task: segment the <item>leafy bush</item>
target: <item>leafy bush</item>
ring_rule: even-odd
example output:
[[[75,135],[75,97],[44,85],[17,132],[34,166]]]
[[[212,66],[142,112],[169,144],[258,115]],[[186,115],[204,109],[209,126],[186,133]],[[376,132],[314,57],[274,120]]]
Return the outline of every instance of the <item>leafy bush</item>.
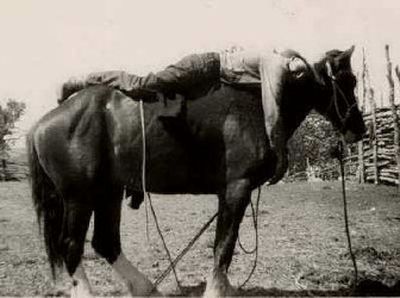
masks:
[[[310,166],[320,169],[325,168],[334,162],[330,155],[330,151],[337,141],[337,134],[330,123],[322,116],[316,113],[311,113],[303,122],[294,134],[288,144],[289,154],[289,174],[293,174],[297,172],[305,171],[307,168],[307,159]]]
[[[11,99],[9,99],[4,107],[0,105],[0,158],[5,159],[11,143],[15,140],[12,136],[15,131],[15,124],[20,118],[23,114],[26,107],[25,103],[21,102]]]

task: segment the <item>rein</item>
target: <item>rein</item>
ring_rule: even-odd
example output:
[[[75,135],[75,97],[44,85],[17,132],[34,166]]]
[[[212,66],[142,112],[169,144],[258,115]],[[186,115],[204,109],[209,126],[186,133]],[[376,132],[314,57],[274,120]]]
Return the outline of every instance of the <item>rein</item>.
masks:
[[[170,264],[171,264],[173,273],[174,273],[175,279],[180,290],[182,290],[175,268],[170,252],[167,246],[160,227],[158,221],[157,215],[153,206],[150,194],[146,191],[146,139],[145,124],[144,115],[143,100],[140,100],[140,115],[142,130],[142,148],[143,152],[142,163],[142,191],[147,194],[147,197],[149,204],[156,226],[157,231],[162,241],[163,245],[168,257]],[[147,204],[146,207],[146,225],[148,220],[147,209]],[[152,293],[157,289],[154,285]],[[147,231],[147,226],[146,229]]]
[[[352,249],[352,245],[350,232],[349,227],[348,213],[346,191],[344,162],[344,140],[338,142],[334,156],[338,159],[340,167],[342,191],[345,231],[347,239],[348,248],[350,257],[353,265],[354,271],[354,276],[353,289],[357,286],[358,280],[358,271],[356,259],[354,253]],[[347,120],[350,117],[352,109],[357,108],[357,104],[355,101],[351,106],[349,103],[346,96],[341,88],[337,82],[337,78],[333,74],[331,66],[328,61],[326,64],[327,69],[327,73],[331,81],[333,90],[333,97],[330,105],[328,108],[329,110],[333,102],[334,104],[337,115],[341,122],[342,128],[344,128]],[[338,104],[338,99],[337,92],[340,92],[341,97],[345,102],[347,106],[347,110],[344,118],[340,112]]]
[[[261,194],[261,187],[258,187],[258,191],[257,196],[255,208],[252,201],[250,201],[251,208],[252,212],[253,224],[255,236],[255,245],[253,249],[249,250],[246,249],[241,242],[238,233],[238,242],[239,246],[245,254],[255,254],[255,255],[251,271],[250,272],[245,280],[238,288],[241,289],[244,287],[251,278],[255,271],[258,261],[259,236],[258,227],[259,209],[259,205]]]
[[[340,166],[341,177],[342,183],[343,211],[344,213],[345,231],[347,239],[349,254],[353,265],[354,271],[354,275],[353,290],[357,286],[358,280],[358,270],[355,255],[352,249],[351,235],[350,235],[347,205],[346,189],[345,180],[345,175],[343,154],[344,148],[344,141],[339,141],[337,145],[336,151],[334,155],[338,159]]]
[[[337,82],[337,79],[335,75],[333,75],[331,64],[328,62],[326,63],[327,73],[327,74],[330,79],[332,86],[333,93],[333,97],[329,105],[327,110],[329,110],[334,104],[335,110],[337,115],[340,120],[342,128],[344,128],[347,120],[350,116],[353,109],[357,107],[357,103],[355,101],[354,103],[350,105],[345,94],[344,93],[342,89]],[[347,108],[345,115],[343,116],[341,112],[340,111],[338,103],[338,98],[337,94],[338,92],[346,104]]]

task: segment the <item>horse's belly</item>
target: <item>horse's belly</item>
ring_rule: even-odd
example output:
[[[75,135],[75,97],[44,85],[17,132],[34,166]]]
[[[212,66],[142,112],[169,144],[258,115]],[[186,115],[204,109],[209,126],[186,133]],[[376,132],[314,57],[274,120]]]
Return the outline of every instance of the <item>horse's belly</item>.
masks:
[[[197,152],[191,152],[183,147],[179,144],[170,143],[165,140],[163,143],[158,145],[152,144],[148,146],[145,156],[140,157],[146,159],[145,172],[147,190],[151,192],[160,193],[216,193],[221,178],[224,174],[215,169],[215,164],[211,163],[207,164],[202,156],[197,156]],[[141,166],[140,171],[140,177],[143,174]]]
[[[217,187],[219,176],[224,176],[216,167],[216,161],[209,159],[209,153],[191,148],[187,140],[177,138],[159,127],[160,123],[152,123],[151,128],[146,131],[146,140],[145,149],[143,152],[142,132],[138,129],[133,129],[123,137],[114,142],[114,152],[115,156],[114,169],[114,176],[118,175],[124,184],[130,184],[135,190],[142,191],[143,166],[146,178],[146,190],[150,192],[161,193],[215,193]]]

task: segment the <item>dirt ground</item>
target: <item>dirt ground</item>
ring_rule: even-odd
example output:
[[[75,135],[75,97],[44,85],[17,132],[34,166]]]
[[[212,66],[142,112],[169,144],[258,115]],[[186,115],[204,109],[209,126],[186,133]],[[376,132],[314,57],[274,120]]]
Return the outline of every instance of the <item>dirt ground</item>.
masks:
[[[354,293],[349,287],[353,277],[353,269],[348,253],[344,227],[340,182],[316,182],[283,184],[262,189],[259,219],[260,238],[258,266],[251,280],[239,294],[249,296],[320,296],[367,295],[400,295],[400,198],[394,187],[367,185],[348,184],[350,227],[361,282]],[[54,285],[51,279],[49,268],[33,210],[27,182],[0,183],[0,295],[14,296],[51,295],[69,295],[70,280],[64,272]],[[152,195],[165,238],[173,255],[177,254],[216,210],[217,199],[213,196],[164,196]],[[124,203],[122,226],[122,236],[123,248],[128,258],[153,281],[169,265],[152,220],[150,222],[150,242],[146,241],[144,207],[138,211],[129,209]],[[159,287],[163,293],[171,296],[180,295],[200,296],[204,288],[207,275],[213,263],[212,253],[214,224],[199,240],[176,268],[183,288],[183,293],[179,291],[172,274]],[[128,295],[127,290],[104,260],[97,257],[90,246],[91,232],[88,233],[84,264],[96,295],[103,296]],[[245,255],[237,246],[229,275],[234,286],[242,283],[251,269],[253,256]],[[252,248],[254,244],[254,232],[251,223],[251,213],[248,209],[240,233],[241,239],[246,247]]]

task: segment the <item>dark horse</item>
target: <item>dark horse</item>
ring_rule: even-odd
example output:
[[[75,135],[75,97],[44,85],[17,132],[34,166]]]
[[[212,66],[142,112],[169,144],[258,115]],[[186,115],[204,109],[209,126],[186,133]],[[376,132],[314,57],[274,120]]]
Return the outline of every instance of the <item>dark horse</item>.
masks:
[[[96,252],[107,260],[126,282],[132,295],[149,295],[153,288],[152,283],[127,260],[121,250],[119,226],[124,185],[128,185],[140,192],[143,151],[139,103],[116,90],[103,86],[94,86],[80,91],[41,119],[28,134],[28,144],[31,170],[33,198],[39,221],[43,227],[47,252],[53,271],[64,263],[74,282],[73,291],[78,294],[90,294],[90,286],[81,263],[85,239],[90,219],[94,212],[94,231],[92,245]],[[146,153],[146,191],[164,194],[190,193],[195,194],[217,194],[219,201],[214,253],[214,268],[207,283],[206,294],[219,296],[229,293],[230,287],[227,274],[238,235],[238,230],[253,190],[265,182],[274,175],[277,159],[265,130],[260,90],[244,90],[223,84],[210,89],[207,95],[187,101],[187,130],[179,133],[174,133],[164,127],[158,117],[161,102],[149,102],[144,104],[145,125],[147,144]],[[326,116],[350,143],[361,139],[365,129],[363,119],[357,107],[354,92],[356,81],[351,69],[352,48],[346,51],[335,50],[328,52],[318,61],[311,64],[320,78],[317,83],[313,77],[302,78],[301,82],[286,82],[279,105],[280,136],[286,142],[312,109]]]

